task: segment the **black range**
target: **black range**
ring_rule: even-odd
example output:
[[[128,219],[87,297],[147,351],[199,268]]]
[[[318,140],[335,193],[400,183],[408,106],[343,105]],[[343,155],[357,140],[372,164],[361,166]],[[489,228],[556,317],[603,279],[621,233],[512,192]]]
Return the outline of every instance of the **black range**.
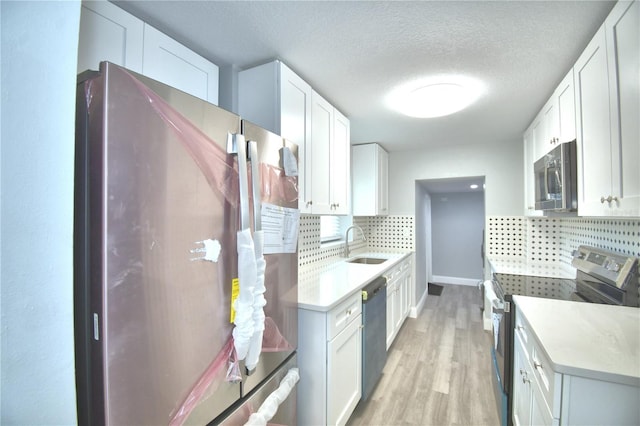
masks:
[[[494,367],[493,377],[495,394],[502,426],[512,425],[511,395],[512,391],[515,309],[513,309],[512,296],[517,295],[573,301],[639,307],[640,297],[638,290],[638,258],[587,246],[580,246],[574,253],[572,265],[576,270],[576,279],[571,279],[500,273],[494,273],[492,283],[497,299],[493,303],[492,309],[494,341],[492,356]]]

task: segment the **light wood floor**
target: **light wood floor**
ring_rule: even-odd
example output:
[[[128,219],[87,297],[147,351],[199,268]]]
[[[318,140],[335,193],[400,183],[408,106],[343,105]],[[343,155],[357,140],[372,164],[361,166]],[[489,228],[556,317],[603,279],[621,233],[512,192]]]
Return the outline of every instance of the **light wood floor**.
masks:
[[[423,310],[417,319],[408,317],[388,353],[388,358],[382,376],[369,400],[365,403],[360,403],[348,422],[348,426],[371,425],[500,425],[491,380],[491,333],[483,330],[478,289],[471,286],[445,285],[441,296],[429,295]]]

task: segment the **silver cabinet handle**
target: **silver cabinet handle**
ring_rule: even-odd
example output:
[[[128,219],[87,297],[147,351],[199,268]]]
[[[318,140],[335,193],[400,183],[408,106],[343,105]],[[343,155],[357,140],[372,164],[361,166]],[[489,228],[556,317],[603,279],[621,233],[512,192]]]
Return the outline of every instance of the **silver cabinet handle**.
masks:
[[[524,384],[531,383],[531,380],[527,378],[526,373],[524,376],[523,374],[522,381]]]
[[[534,359],[534,368],[538,369],[542,369],[542,364],[538,362],[537,363]]]

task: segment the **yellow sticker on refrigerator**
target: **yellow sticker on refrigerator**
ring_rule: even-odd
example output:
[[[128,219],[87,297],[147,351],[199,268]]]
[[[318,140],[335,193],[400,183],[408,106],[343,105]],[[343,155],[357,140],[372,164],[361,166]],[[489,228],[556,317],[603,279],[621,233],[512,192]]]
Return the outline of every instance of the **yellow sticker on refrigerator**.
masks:
[[[238,298],[240,290],[239,287],[239,279],[235,277],[232,281],[231,303],[230,316],[230,322],[234,324],[235,318],[235,316],[236,312],[234,308],[234,303],[237,298]]]

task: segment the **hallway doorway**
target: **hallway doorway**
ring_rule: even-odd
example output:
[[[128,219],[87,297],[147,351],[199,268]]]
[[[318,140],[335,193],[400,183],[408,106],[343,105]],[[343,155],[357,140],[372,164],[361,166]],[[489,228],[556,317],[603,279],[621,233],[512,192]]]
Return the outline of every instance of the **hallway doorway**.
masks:
[[[415,186],[416,248],[416,295],[426,294],[427,282],[438,282],[446,284],[475,285],[484,277],[484,240],[485,210],[484,175],[454,178],[416,180]]]

